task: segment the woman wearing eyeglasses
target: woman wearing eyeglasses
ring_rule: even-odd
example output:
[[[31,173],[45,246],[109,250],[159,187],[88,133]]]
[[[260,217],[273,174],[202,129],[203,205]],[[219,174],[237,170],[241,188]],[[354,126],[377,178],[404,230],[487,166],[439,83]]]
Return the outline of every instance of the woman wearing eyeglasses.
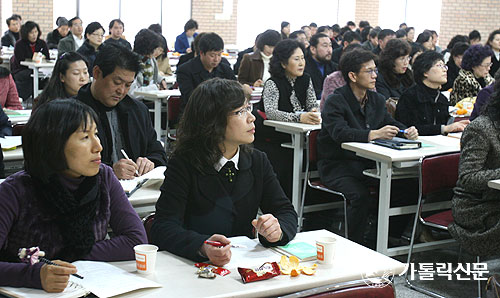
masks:
[[[387,44],[383,51],[381,52],[378,67],[379,71],[376,82],[376,88],[377,92],[383,95],[386,99],[393,98],[397,99],[414,83],[412,71],[409,69],[411,48],[408,42],[400,39],[392,39]]]
[[[76,51],[86,58],[89,64],[89,69],[92,70],[96,56],[100,46],[103,42],[103,38],[105,30],[99,22],[92,22],[86,27],[85,32],[85,40],[81,47]],[[92,76],[92,71],[90,71],[90,75]]]
[[[89,82],[89,75],[88,64],[85,58],[77,52],[67,52],[59,57],[53,69],[52,74],[48,83],[41,94],[35,99],[35,109],[40,105],[55,99],[62,98],[70,98],[76,96],[80,88]]]
[[[417,57],[413,65],[413,72],[416,84],[403,93],[399,99],[395,113],[395,119],[408,126],[415,126],[420,135],[433,135],[446,134],[452,132],[461,132],[469,124],[469,120],[463,120],[447,125],[450,116],[448,110],[448,100],[440,91],[441,85],[447,82],[447,68],[442,55],[434,51],[427,51]]]
[[[478,44],[470,47],[464,54],[462,60],[461,69],[458,76],[455,80],[453,85],[453,89],[450,95],[450,102],[453,106],[459,101],[465,98],[472,97],[476,97],[481,89],[491,84],[494,80],[489,73],[491,65],[491,57],[493,54],[492,50],[487,46],[483,46]]]
[[[215,78],[202,83],[194,90],[186,107],[179,125],[177,143],[165,173],[165,179],[161,189],[161,195],[156,205],[156,214],[152,228],[152,241],[162,249],[197,262],[209,260],[220,267],[231,260],[231,247],[227,237],[240,236],[255,237],[257,232],[260,242],[265,246],[284,245],[294,238],[297,225],[297,216],[290,202],[279,185],[270,163],[265,154],[248,146],[253,142],[255,130],[254,122],[256,118],[251,114],[252,107],[245,98],[242,86],[236,81]],[[222,246],[218,247],[205,244],[205,240],[220,241]],[[262,210],[263,215],[256,219],[258,209]]]

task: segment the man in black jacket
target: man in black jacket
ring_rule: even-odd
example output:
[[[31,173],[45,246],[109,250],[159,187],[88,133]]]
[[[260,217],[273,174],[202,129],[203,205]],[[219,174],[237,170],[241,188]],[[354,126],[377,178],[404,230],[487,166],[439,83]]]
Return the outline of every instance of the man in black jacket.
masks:
[[[332,53],[332,61],[335,63],[339,64],[340,60],[340,56],[341,57],[344,50],[349,44],[354,43],[361,43],[361,36],[358,34],[349,30],[349,31],[345,32],[342,38],[342,46],[335,49]]]
[[[317,99],[321,99],[321,95],[323,88],[323,82],[327,75],[337,70],[337,64],[331,61],[332,57],[332,43],[330,38],[326,34],[320,33],[311,37],[309,51],[307,57],[305,71],[307,73],[311,76]]]
[[[16,42],[20,39],[20,33],[21,21],[14,15],[8,18],[7,18],[6,22],[8,26],[8,30],[6,31],[1,39],[1,45],[3,46],[10,47],[14,47]]]
[[[138,56],[124,47],[112,44],[102,45],[96,57],[93,70],[93,82],[82,87],[77,95],[77,99],[92,107],[99,116],[99,122],[98,129],[103,149],[101,153],[102,162],[111,166],[119,179],[132,179],[136,174],[141,175],[151,171],[154,167],[166,165],[166,154],[164,148],[158,140],[150,119],[147,107],[142,103],[129,97],[127,93],[140,67]]]
[[[199,40],[199,55],[182,65],[177,70],[177,80],[181,94],[182,101],[181,106],[182,111],[187,103],[192,92],[200,83],[206,80],[217,77],[222,78],[236,80],[236,78],[231,67],[221,62],[221,57],[224,47],[224,43],[221,37],[215,33],[207,33]]]
[[[404,136],[410,139],[415,139],[419,136],[417,130],[413,127],[408,128],[403,124],[393,119],[385,108],[385,100],[382,95],[369,90],[375,87],[377,69],[374,60],[376,55],[363,49],[357,49],[345,53],[339,66],[347,83],[344,87],[339,88],[326,100],[322,115],[322,127],[317,139],[318,145],[318,168],[321,179],[327,186],[343,193],[349,201],[348,216],[349,239],[363,244],[363,233],[366,228],[366,221],[368,214],[376,208],[376,201],[371,200],[368,186],[376,183],[363,174],[363,170],[375,167],[372,161],[359,157],[353,152],[341,148],[342,142],[361,142],[365,143],[377,139],[391,139],[398,134],[403,136],[399,129],[405,129]]]

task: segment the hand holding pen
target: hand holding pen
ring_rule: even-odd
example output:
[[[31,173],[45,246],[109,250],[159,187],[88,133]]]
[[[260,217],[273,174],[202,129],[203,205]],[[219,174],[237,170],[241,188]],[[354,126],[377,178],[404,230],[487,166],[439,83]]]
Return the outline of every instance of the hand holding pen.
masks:
[[[399,130],[400,132],[404,134],[404,135],[407,139],[414,140],[418,138],[418,130],[413,126],[410,127],[404,130]]]
[[[229,263],[232,255],[231,250],[230,240],[225,237],[224,235],[214,234],[204,242],[200,249],[200,253],[208,258],[214,265],[219,266],[223,266],[228,263]]]
[[[55,261],[53,262],[49,261],[54,265],[45,264],[41,267],[40,272],[40,277],[42,288],[46,291],[52,293],[62,292],[66,287],[68,283],[69,279],[69,275],[76,275],[77,270],[75,266],[69,263],[61,261]],[[84,278],[82,277],[78,275],[79,278]]]

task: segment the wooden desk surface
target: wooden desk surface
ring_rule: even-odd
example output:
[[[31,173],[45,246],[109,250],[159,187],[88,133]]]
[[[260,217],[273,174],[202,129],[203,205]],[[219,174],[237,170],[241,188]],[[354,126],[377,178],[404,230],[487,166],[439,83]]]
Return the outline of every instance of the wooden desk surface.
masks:
[[[289,133],[304,133],[312,130],[316,130],[321,129],[321,124],[316,125],[306,124],[301,123],[289,122],[270,120],[265,120],[263,125],[274,127],[280,130],[281,131]]]
[[[157,256],[155,273],[145,277],[163,285],[163,288],[141,290],[123,295],[123,297],[263,297],[275,296],[330,284],[363,279],[369,277],[397,275],[402,274],[405,270],[405,264],[383,255],[325,230],[298,233],[296,239],[314,244],[314,239],[323,236],[332,236],[337,239],[334,266],[326,268],[319,265],[315,275],[309,276],[301,274],[297,277],[291,277],[287,275],[281,275],[268,280],[243,284],[236,267],[255,268],[269,261],[279,262],[281,255],[273,250],[264,248],[257,241],[242,237],[231,238],[233,243],[247,244],[247,248],[232,248],[232,261],[224,267],[232,272],[224,277],[218,276],[214,279],[197,278],[194,262],[174,255],[164,251],[159,252]],[[135,272],[135,261],[114,262],[113,265],[120,267],[130,272]],[[306,263],[311,264],[315,262],[311,261]]]

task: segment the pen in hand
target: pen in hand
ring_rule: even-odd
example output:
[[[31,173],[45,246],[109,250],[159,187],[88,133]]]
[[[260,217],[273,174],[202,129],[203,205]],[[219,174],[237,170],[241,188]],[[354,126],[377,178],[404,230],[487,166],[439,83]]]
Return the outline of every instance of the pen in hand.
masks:
[[[128,156],[124,150],[125,149],[121,149],[121,152],[126,159],[131,161],[133,162]],[[140,176],[138,170],[135,170],[136,175],[139,176]]]
[[[400,129],[399,132],[405,134],[406,132],[406,130]]]
[[[41,257],[40,259],[39,257],[39,261],[45,263],[49,265],[60,266],[62,266],[49,260],[43,257]],[[71,274],[71,275],[76,277],[80,279],[83,279],[84,277],[78,274],[74,273],[75,274]]]
[[[227,244],[222,244],[224,243],[217,241],[207,240],[203,243],[216,247],[223,247],[227,245],[229,245]],[[242,245],[229,244],[232,248],[246,248],[246,246]]]

